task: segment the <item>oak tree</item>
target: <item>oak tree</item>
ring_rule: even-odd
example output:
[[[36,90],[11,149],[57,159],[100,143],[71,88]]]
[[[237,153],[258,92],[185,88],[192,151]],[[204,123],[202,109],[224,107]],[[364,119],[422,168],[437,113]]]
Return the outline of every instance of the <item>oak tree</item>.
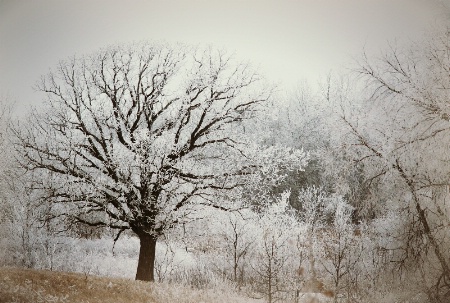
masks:
[[[209,48],[193,49],[188,47],[142,43],[129,46],[115,46],[104,49],[92,55],[61,61],[56,69],[41,79],[37,88],[48,96],[44,111],[35,111],[26,123],[15,128],[16,145],[22,165],[31,173],[39,176],[40,182],[33,185],[44,193],[46,201],[52,205],[52,216],[68,218],[73,222],[106,227],[134,232],[140,238],[140,248],[136,279],[154,281],[155,246],[158,238],[168,229],[189,219],[199,208],[207,206],[226,210],[237,203],[230,192],[238,193],[238,189],[269,159],[255,160],[260,153],[256,145],[249,145],[242,132],[246,120],[254,118],[271,96],[272,90],[247,63],[239,62],[224,52]]]

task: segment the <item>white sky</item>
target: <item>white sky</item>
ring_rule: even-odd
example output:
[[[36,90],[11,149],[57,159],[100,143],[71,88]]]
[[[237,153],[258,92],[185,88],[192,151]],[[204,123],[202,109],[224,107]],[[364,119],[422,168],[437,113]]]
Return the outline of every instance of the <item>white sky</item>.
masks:
[[[382,49],[388,39],[398,38],[413,38],[419,36],[429,27],[450,19],[450,0],[250,0],[246,1],[224,0],[197,1],[193,0],[166,1],[108,0],[36,0],[32,1],[0,0],[0,95],[7,95],[18,102],[18,111],[25,111],[32,104],[38,104],[44,96],[31,90],[35,82],[61,59],[77,54],[89,53],[109,44],[147,39],[212,44],[236,52],[240,58],[251,60],[272,81],[281,82],[282,87],[289,89],[304,79],[314,84],[331,70],[337,70],[347,67],[353,56],[358,56],[364,46],[372,50]]]

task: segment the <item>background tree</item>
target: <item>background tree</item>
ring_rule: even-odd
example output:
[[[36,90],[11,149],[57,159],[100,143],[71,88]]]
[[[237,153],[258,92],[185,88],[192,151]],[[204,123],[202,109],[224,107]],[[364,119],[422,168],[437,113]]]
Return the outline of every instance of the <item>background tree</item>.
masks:
[[[343,115],[343,120],[353,138],[353,148],[358,156],[354,161],[366,163],[366,172],[371,180],[381,180],[380,184],[385,190],[383,199],[379,199],[379,204],[391,203],[386,209],[398,207],[409,220],[404,233],[404,254],[406,259],[414,258],[416,270],[419,264],[439,264],[440,269],[429,274],[425,280],[433,280],[429,300],[438,302],[449,299],[450,291],[450,277],[449,256],[446,247],[449,233],[448,226],[450,218],[445,202],[448,198],[449,176],[450,171],[448,150],[449,126],[449,95],[450,81],[449,72],[449,33],[445,32],[432,35],[423,41],[400,48],[394,45],[378,60],[370,59],[365,55],[360,63],[360,67],[357,71],[365,81],[366,89],[370,93],[364,106],[362,115]]]
[[[6,243],[2,243],[8,238],[8,229],[6,225],[11,219],[13,212],[8,193],[9,185],[9,172],[8,174],[9,167],[6,155],[8,154],[7,141],[6,132],[10,117],[9,114],[9,107],[7,106],[8,102],[6,97],[0,97],[0,153],[3,155],[0,159],[0,240],[0,248],[2,248],[1,254],[3,259],[6,261],[7,252],[3,249],[7,247]]]
[[[295,269],[295,265],[296,239],[299,233],[299,226],[293,210],[289,205],[289,200],[290,192],[284,192],[263,210],[259,218],[259,235],[257,235],[257,240],[256,255],[252,263],[253,269],[257,277],[256,290],[262,294],[269,303],[275,302],[285,298],[292,292],[295,281],[298,273]]]
[[[154,265],[156,241],[167,229],[190,219],[198,208],[206,206],[227,209],[238,204],[239,187],[247,182],[254,173],[264,166],[266,172],[275,173],[281,162],[271,163],[271,157],[284,153],[292,161],[303,164],[306,158],[302,151],[271,150],[264,158],[264,148],[250,144],[242,135],[241,131],[245,121],[255,117],[273,92],[247,63],[238,62],[223,52],[210,49],[193,50],[180,46],[176,47],[152,44],[137,44],[127,47],[110,47],[92,55],[60,62],[56,70],[43,77],[38,88],[48,96],[48,105],[43,112],[33,114],[26,125],[15,128],[16,144],[24,168],[34,175],[38,175],[41,181],[32,185],[40,189],[52,206],[53,217],[63,217],[92,226],[107,226],[121,231],[130,229],[140,238],[140,248],[136,279],[152,281]]]
[[[254,213],[249,211],[239,211],[241,212],[228,213],[220,218],[216,218],[219,231],[217,232],[223,240],[221,251],[221,260],[225,263],[222,267],[226,270],[229,279],[236,283],[238,289],[242,287],[246,278],[247,264],[255,241],[254,236],[256,227],[255,223],[256,219]]]
[[[321,245],[323,248],[323,255],[321,259],[321,264],[326,272],[331,276],[334,285],[335,303],[339,294],[347,297],[349,301],[352,293],[356,286],[356,279],[351,279],[359,274],[357,267],[363,253],[362,247],[364,242],[361,236],[361,230],[355,228],[351,223],[351,217],[353,210],[351,206],[340,197],[332,197],[329,202],[329,208],[333,208],[333,220],[332,224],[322,231],[320,235]]]

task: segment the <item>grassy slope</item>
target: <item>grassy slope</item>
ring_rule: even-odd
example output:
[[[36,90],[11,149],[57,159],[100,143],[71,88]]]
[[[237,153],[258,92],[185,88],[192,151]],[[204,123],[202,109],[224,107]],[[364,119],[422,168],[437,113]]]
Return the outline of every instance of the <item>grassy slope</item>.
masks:
[[[106,302],[125,303],[129,302],[136,303],[158,303],[181,302],[185,303],[202,302],[206,303],[211,302],[258,302],[247,298],[240,298],[220,290],[206,291],[193,290],[185,287],[154,283],[149,283],[115,278],[97,277],[76,273],[54,272],[50,271],[0,267],[0,303],[44,302],[87,303],[101,303]]]

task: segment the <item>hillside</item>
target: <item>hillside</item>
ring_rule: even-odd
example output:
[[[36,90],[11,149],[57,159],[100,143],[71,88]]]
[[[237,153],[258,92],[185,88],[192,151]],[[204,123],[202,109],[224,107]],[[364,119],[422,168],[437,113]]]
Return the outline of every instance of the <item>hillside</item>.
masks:
[[[0,267],[0,303],[40,303],[48,302],[57,303],[61,302],[68,303],[101,303],[106,302],[125,303],[129,302],[138,303],[142,302],[149,303],[159,303],[180,302],[184,303],[205,302],[258,302],[247,298],[232,297],[227,293],[216,290],[210,291],[193,290],[185,287],[156,283],[149,283],[124,279],[100,277],[75,273],[57,272],[6,267]]]

